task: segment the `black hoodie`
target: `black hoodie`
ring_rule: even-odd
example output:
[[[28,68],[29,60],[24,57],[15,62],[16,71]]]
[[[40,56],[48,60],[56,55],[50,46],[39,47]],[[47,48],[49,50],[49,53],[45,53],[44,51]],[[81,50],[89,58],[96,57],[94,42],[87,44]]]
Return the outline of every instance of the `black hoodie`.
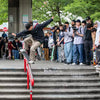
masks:
[[[17,37],[24,36],[30,34],[32,35],[33,39],[39,41],[41,43],[43,43],[44,39],[44,35],[43,28],[44,28],[54,20],[52,19],[49,20],[41,24],[37,24],[37,26],[30,31],[26,30],[16,34]]]

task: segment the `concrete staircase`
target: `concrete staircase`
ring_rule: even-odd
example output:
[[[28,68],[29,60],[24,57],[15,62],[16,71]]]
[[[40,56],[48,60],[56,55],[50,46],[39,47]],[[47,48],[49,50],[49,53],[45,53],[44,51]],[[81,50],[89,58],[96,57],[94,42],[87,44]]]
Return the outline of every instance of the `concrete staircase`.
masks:
[[[35,85],[33,89],[33,100],[100,100],[100,80],[99,73],[95,71],[95,68],[86,66],[69,66],[65,68],[58,67],[58,68],[37,68],[32,69],[34,78],[35,80]],[[22,68],[18,68],[10,69],[12,68],[5,69],[1,68],[3,69],[0,69],[0,100],[30,100],[29,90],[27,90],[27,78],[26,74],[23,70]]]

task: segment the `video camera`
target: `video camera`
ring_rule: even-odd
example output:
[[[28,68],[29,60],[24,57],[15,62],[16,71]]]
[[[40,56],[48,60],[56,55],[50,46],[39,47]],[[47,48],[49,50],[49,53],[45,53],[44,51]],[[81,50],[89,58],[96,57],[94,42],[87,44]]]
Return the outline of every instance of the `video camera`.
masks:
[[[71,28],[75,31],[74,32],[78,31],[78,28],[74,27]]]
[[[63,26],[63,31],[67,30],[66,29],[66,25]]]

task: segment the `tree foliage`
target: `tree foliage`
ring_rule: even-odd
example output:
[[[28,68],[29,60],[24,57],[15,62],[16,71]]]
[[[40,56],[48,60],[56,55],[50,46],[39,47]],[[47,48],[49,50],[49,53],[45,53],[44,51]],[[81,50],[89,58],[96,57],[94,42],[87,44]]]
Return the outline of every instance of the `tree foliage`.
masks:
[[[33,19],[36,19],[40,21],[43,21],[51,17],[52,16],[54,16],[55,17],[54,22],[61,24],[63,20],[63,17],[61,16],[66,16],[67,12],[65,14],[64,9],[64,8],[66,5],[72,3],[70,2],[74,0],[33,0]]]
[[[100,9],[99,4],[100,6],[100,0],[32,0],[32,14],[33,20],[39,20],[37,21],[42,22],[48,19],[52,16],[54,16],[55,17],[54,22],[54,23],[58,23],[60,24],[65,21],[64,19],[64,15],[65,17],[67,16],[72,19],[73,19],[73,15],[75,15],[74,17],[80,16],[84,18],[88,17],[86,16],[91,16],[92,18],[92,19],[96,20],[100,20]],[[2,22],[7,22],[8,20],[8,0],[0,0],[0,24],[4,23]],[[70,12],[71,13],[73,14],[70,16],[68,16]]]
[[[86,16],[91,16],[91,18],[95,20],[99,20],[100,18],[100,10],[99,3],[100,5],[100,0],[75,0],[70,4],[69,4],[65,7],[65,11],[67,11],[75,15],[80,16],[84,18],[88,17]]]
[[[0,24],[4,23],[2,22],[7,22],[8,20],[8,0],[0,0]]]

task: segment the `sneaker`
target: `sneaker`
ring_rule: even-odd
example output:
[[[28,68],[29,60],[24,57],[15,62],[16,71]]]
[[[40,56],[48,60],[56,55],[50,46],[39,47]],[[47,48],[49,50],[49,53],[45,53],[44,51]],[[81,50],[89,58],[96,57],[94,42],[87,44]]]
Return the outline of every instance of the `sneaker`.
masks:
[[[31,60],[30,62],[29,60],[29,64],[35,64],[34,61]]]
[[[26,52],[26,50],[24,49],[20,49],[21,54],[22,52]]]
[[[66,63],[65,61],[64,65],[68,65],[67,61]]]
[[[100,65],[97,65],[93,67],[99,68],[100,66]]]
[[[81,63],[78,65],[82,65],[81,66],[85,64]]]
[[[73,66],[77,64],[76,63],[72,63]]]

